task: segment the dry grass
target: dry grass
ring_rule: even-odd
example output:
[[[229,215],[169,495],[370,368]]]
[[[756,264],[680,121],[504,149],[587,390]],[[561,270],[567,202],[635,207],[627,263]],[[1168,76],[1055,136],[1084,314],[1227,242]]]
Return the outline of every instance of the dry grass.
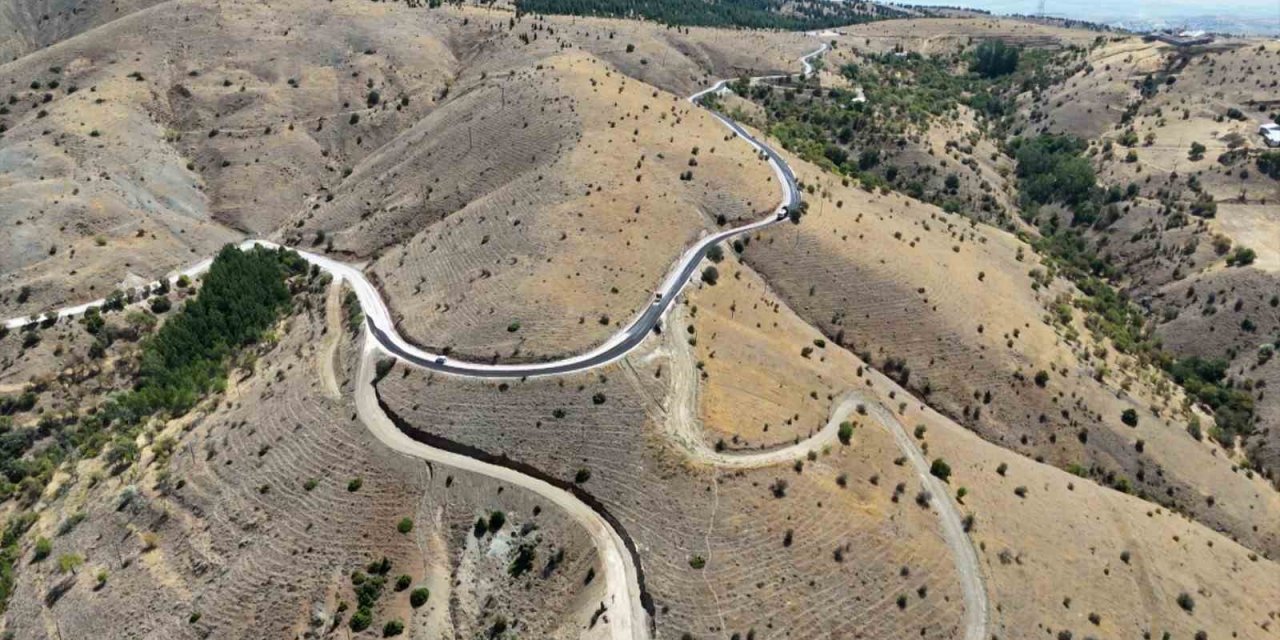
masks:
[[[498,384],[467,381],[394,371],[379,387],[384,399],[403,417],[419,428],[525,462],[568,481],[584,468],[592,473],[582,487],[608,506],[640,548],[647,585],[655,600],[659,635],[727,635],[787,629],[796,637],[953,637],[959,621],[959,598],[951,559],[935,529],[934,515],[912,503],[913,489],[899,502],[889,500],[898,481],[914,487],[909,471],[891,464],[896,448],[886,433],[859,430],[858,447],[818,453],[798,474],[791,467],[722,473],[691,463],[650,420],[664,393],[670,369],[658,376],[663,359],[640,354],[621,364],[579,377]],[[781,478],[788,484],[783,498],[774,497],[769,486]],[[895,604],[899,593],[909,596],[905,612]],[[702,569],[690,566],[694,556],[706,561]],[[603,393],[602,405],[591,399]],[[783,542],[790,529],[791,546]]]
[[[577,637],[591,613],[583,578],[597,561],[587,535],[527,492],[474,475],[428,465],[385,451],[355,419],[349,402],[324,398],[314,366],[321,358],[322,302],[317,296],[314,315],[294,316],[279,346],[264,354],[254,374],[233,384],[216,408],[160,428],[177,442],[170,461],[163,465],[144,453],[143,462],[118,476],[106,475],[87,462],[43,512],[36,531],[54,539],[54,557],[71,551],[85,556],[86,565],[55,605],[43,603],[47,591],[59,579],[52,559],[22,570],[6,626],[20,637],[44,637],[55,620],[62,637],[134,637],[138,632],[174,637],[292,636],[330,624],[340,601],[355,602],[348,573],[384,556],[394,563],[388,581],[407,573],[414,583],[438,586],[428,605],[415,611],[408,604],[409,591],[396,592],[389,584],[375,611],[376,625],[399,616],[416,637],[426,637],[429,624],[448,625],[434,630],[469,637],[485,632],[502,615],[523,633],[539,637]],[[508,576],[509,557],[519,535],[537,542],[538,560],[532,573],[516,580]],[[502,534],[477,540],[470,529],[476,517],[497,509],[508,514]],[[58,523],[79,510],[88,516],[67,535],[55,535]],[[558,548],[565,551],[564,560],[544,576],[540,572]],[[397,522],[407,516],[416,524],[408,536],[396,531]],[[92,588],[98,567],[109,570],[105,587]],[[357,492],[347,488],[353,477],[363,480]],[[137,496],[120,509],[124,494]],[[188,623],[191,613],[200,613],[199,622]]]
[[[1103,359],[1093,352],[1107,343],[1087,332],[1075,311],[1071,329],[1052,322],[1054,300],[1072,289],[1061,281],[1037,290],[1028,274],[1037,267],[1035,255],[1013,237],[894,195],[874,195],[833,184],[803,163],[793,160],[801,175],[818,189],[807,218],[796,230],[766,233],[754,240],[744,256],[799,313],[829,336],[882,367],[891,359],[901,359],[910,370],[909,386],[925,394],[931,406],[967,425],[992,442],[1065,468],[1078,464],[1098,478],[1116,482],[1122,477],[1135,491],[1186,511],[1202,522],[1224,529],[1253,549],[1272,552],[1280,542],[1277,495],[1262,479],[1245,477],[1229,453],[1196,441],[1187,434],[1180,393],[1156,375],[1107,348]],[[1120,413],[1132,407],[1143,416],[1137,429],[1120,424]],[[1051,375],[1045,389],[1033,384],[1033,375],[1042,370]],[[1109,370],[1100,382],[1094,378],[1104,365]],[[1133,444],[1140,439],[1146,444],[1140,453]]]

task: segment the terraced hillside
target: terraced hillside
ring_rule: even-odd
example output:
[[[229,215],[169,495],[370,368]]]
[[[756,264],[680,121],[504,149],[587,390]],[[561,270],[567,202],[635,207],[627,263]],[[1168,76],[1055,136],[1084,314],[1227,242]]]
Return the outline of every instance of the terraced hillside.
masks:
[[[1225,39],[1210,46],[1179,50],[1161,43],[1126,37],[1089,51],[1088,64],[1065,82],[1028,101],[1028,125],[1038,130],[1076,134],[1092,140],[1088,153],[1102,184],[1123,186],[1137,197],[1092,225],[1085,237],[1125,275],[1124,285],[1156,323],[1155,332],[1173,355],[1221,362],[1225,385],[1245,391],[1257,408],[1256,428],[1240,442],[1255,469],[1274,480],[1276,433],[1268,418],[1275,410],[1264,389],[1265,374],[1254,375],[1276,331],[1270,304],[1275,283],[1274,218],[1269,212],[1280,193],[1280,185],[1267,171],[1267,150],[1256,133],[1260,124],[1272,121],[1276,114],[1269,78],[1280,60],[1280,50],[1269,42]]]
[[[1279,497],[1266,481],[1236,466],[1221,448],[1197,440],[1187,432],[1188,420],[1208,420],[1181,400],[1181,391],[1151,368],[1115,351],[1107,337],[1093,333],[1069,304],[1059,310],[1064,297],[1078,295],[1063,279],[1044,280],[1047,269],[1027,246],[1008,235],[896,195],[875,195],[843,186],[797,160],[791,162],[818,193],[805,220],[788,238],[755,238],[743,255],[807,321],[820,328],[830,342],[855,350],[878,369],[896,377],[934,407],[1000,445],[1177,508],[1263,553],[1275,553],[1280,523],[1274,516]],[[1121,421],[1127,408],[1140,416],[1135,427]]]
[[[138,632],[175,637],[282,637],[344,630],[359,610],[355,572],[387,584],[371,592],[374,629],[399,619],[411,635],[471,637],[501,626],[537,637],[577,637],[590,622],[594,587],[583,582],[595,570],[596,554],[585,533],[547,504],[523,490],[455,469],[435,467],[385,450],[353,416],[350,400],[325,398],[317,369],[328,366],[323,305],[313,311],[287,320],[278,345],[261,353],[259,364],[237,376],[224,397],[194,415],[147,432],[139,461],[124,474],[112,472],[96,460],[83,463],[62,477],[31,534],[53,541],[46,560],[28,550],[7,618],[7,630],[19,637],[134,637]],[[535,548],[539,562],[530,573],[513,574],[509,567],[517,547]],[[477,535],[476,518],[495,523],[494,512],[502,512],[505,523]],[[74,553],[83,561],[80,569],[61,571],[58,560]],[[339,362],[354,363],[349,335],[340,342]],[[423,587],[431,593],[425,604],[412,605],[412,592]],[[129,624],[102,624],[108,616],[122,616]],[[367,568],[386,557],[390,568]]]
[[[676,209],[703,208],[703,217],[678,217],[685,236],[722,214],[733,219],[775,206],[766,170],[754,178],[734,176],[751,156],[731,145],[720,145],[729,156],[720,167],[712,150],[724,135],[707,127],[683,141],[658,133],[675,122],[673,95],[653,96],[636,81],[618,106],[587,80],[619,82],[606,64],[682,94],[703,83],[709,71],[789,68],[809,43],[801,36],[744,35],[756,47],[742,50],[739,37],[709,29],[670,33],[649,24],[600,20],[520,18],[505,12],[366,4],[289,2],[267,6],[231,1],[167,3],[165,9],[121,13],[99,27],[59,41],[0,68],[0,81],[10,87],[0,147],[6,188],[0,304],[8,317],[94,297],[158,277],[246,234],[281,237],[367,261],[429,232],[431,224],[473,202],[500,202],[524,190],[553,219],[582,212],[571,194],[626,181],[661,164],[671,166],[649,176],[654,202],[632,194],[622,206],[597,213],[605,227],[623,223],[602,218],[648,204],[657,229],[666,230]],[[621,141],[626,116],[654,147],[599,167],[591,158]],[[624,241],[613,249],[622,267],[656,273],[669,255],[652,255]],[[561,89],[558,113],[537,102],[556,85],[538,86],[563,52],[559,70],[577,81]],[[502,295],[537,283],[520,265]],[[561,228],[528,218],[523,229],[558,239]],[[632,308],[649,295],[622,281],[596,286],[625,288]],[[685,167],[694,147],[700,147],[702,168]],[[585,124],[572,119],[570,108],[592,116]],[[446,343],[445,336],[422,333],[419,340]],[[417,315],[416,301],[405,300],[406,315]],[[638,171],[632,165],[643,154],[649,162]],[[657,123],[641,128],[642,112]],[[484,177],[459,184],[462,174]],[[493,273],[511,265],[485,265]],[[697,180],[677,179],[693,170]],[[567,154],[570,139],[580,151]]]
[[[1132,36],[983,18],[902,20],[806,33],[673,27],[635,20],[536,15],[494,5],[220,0],[83,6],[0,0],[5,101],[0,124],[0,313],[31,314],[129,289],[250,235],[314,253],[223,250],[243,271],[214,268],[75,317],[18,322],[0,338],[0,634],[21,638],[827,638],[1274,638],[1280,618],[1280,497],[1275,486],[1274,315],[1270,159],[1249,135],[1274,106],[1261,79],[1274,66],[1275,46],[1231,39],[1214,49],[1174,52]],[[694,258],[689,284],[654,294],[676,258],[704,235],[769,215],[793,169],[805,203]],[[667,311],[619,361],[577,361],[568,374],[510,365],[583,354],[647,308]],[[778,171],[703,106],[740,119],[784,154]],[[721,76],[740,79],[697,105],[685,97]],[[812,77],[783,77],[821,43]],[[436,353],[411,363],[398,333]]]
[[[577,378],[496,384],[433,378],[412,370],[394,371],[378,386],[383,400],[408,429],[424,431],[530,464],[553,476],[575,482],[605,504],[640,548],[648,587],[655,601],[658,635],[770,636],[789,637],[848,637],[856,632],[876,637],[956,637],[960,616],[954,564],[937,535],[933,516],[910,500],[915,484],[908,472],[891,464],[890,441],[871,433],[856,453],[842,447],[817,452],[797,470],[789,466],[723,472],[691,460],[669,444],[648,416],[646,397],[661,397],[665,377],[655,377],[657,363],[645,364],[639,358]],[[883,474],[876,484],[853,479],[876,473]]]
[[[667,331],[664,346],[641,359],[658,361],[669,384],[663,404],[667,427],[680,427],[680,395],[687,392],[685,378],[694,377],[703,408],[690,428],[729,443],[722,451],[742,456],[763,444],[784,445],[786,436],[771,434],[780,427],[802,441],[812,435],[813,407],[838,389],[858,388],[868,415],[854,415],[850,456],[867,456],[848,477],[849,484],[882,482],[876,460],[900,455],[898,448],[872,448],[895,427],[922,449],[966,517],[967,534],[977,548],[990,604],[989,634],[1019,638],[1031,629],[1058,637],[1098,634],[1192,636],[1201,631],[1267,638],[1277,610],[1248,592],[1275,593],[1274,562],[1190,519],[1105,486],[1103,479],[1082,479],[978,438],[969,428],[939,414],[898,383],[818,333],[761,282],[749,266],[727,258],[718,265],[726,277],[690,292],[688,308],[668,324],[694,326],[692,331]],[[793,418],[762,433],[756,418],[775,415]],[[695,456],[699,449],[679,430],[669,434]],[[768,232],[747,246],[745,257],[769,242]],[[727,397],[743,404],[738,413],[718,400]],[[803,248],[787,228],[778,237]],[[1193,607],[1188,613],[1178,602],[1185,592]],[[698,352],[697,360],[677,356],[685,350]],[[811,212],[798,231],[813,221]]]

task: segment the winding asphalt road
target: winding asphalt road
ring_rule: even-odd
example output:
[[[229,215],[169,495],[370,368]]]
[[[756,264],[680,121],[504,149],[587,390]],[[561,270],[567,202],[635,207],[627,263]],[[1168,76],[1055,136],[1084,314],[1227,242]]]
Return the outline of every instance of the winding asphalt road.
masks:
[[[357,295],[372,334],[385,351],[420,367],[452,375],[486,378],[519,378],[563,374],[583,371],[616,361],[636,347],[654,329],[711,247],[728,239],[773,225],[787,219],[787,212],[801,203],[802,197],[793,171],[775,150],[758,140],[739,124],[720,113],[709,109],[712,115],[765,156],[778,178],[782,192],[781,204],[767,218],[704,237],[683,253],[657,290],[660,294],[623,329],[590,351],[558,360],[538,363],[500,364],[468,362],[424,350],[408,342],[396,330],[390,311],[380,294],[360,269],[325,256],[295,249],[300,256],[341,280],[347,281]],[[208,270],[212,259],[206,259],[170,277],[174,282],[182,275],[194,277]],[[82,314],[89,308],[103,304],[103,299],[57,311],[60,318]],[[727,81],[722,81],[689,97],[691,103],[698,104],[704,96],[724,89]],[[800,59],[806,75],[812,71],[810,60],[827,49],[826,44]],[[5,324],[10,328],[18,328],[37,320],[37,316],[9,319]],[[255,239],[242,242],[241,249],[260,245],[275,248],[281,246],[268,240]]]
[[[521,364],[492,364],[461,361],[422,350],[406,341],[396,330],[390,312],[379,292],[358,268],[327,257],[295,249],[300,256],[332,275],[336,283],[345,280],[357,295],[366,319],[366,334],[355,393],[358,416],[382,443],[402,453],[495,477],[530,490],[554,502],[585,527],[601,553],[610,620],[613,638],[648,640],[653,631],[642,601],[638,562],[618,532],[597,512],[566,490],[515,470],[416,442],[396,427],[378,403],[374,386],[374,366],[379,350],[426,369],[456,376],[511,379],[580,372],[614,362],[638,346],[660,321],[712,245],[787,220],[790,209],[801,204],[802,196],[792,169],[775,150],[757,139],[740,124],[709,107],[708,112],[762,154],[774,170],[782,189],[781,204],[767,218],[705,237],[685,251],[662,282],[658,296],[623,329],[590,351],[556,361]],[[984,638],[988,607],[976,555],[944,487],[935,487],[945,536],[955,551],[965,597],[965,640]],[[927,484],[932,480],[917,449],[891,415],[876,415],[893,432]],[[787,450],[735,460],[731,455],[712,462],[730,467],[756,466],[790,459],[801,449]],[[847,412],[854,396],[845,397],[818,438],[833,439],[838,422]],[[173,283],[183,276],[194,277],[206,272],[213,261],[210,257],[168,277]],[[105,303],[102,299],[54,311],[59,319],[76,316]],[[728,81],[723,80],[687,98],[699,106],[703,97],[724,90]],[[811,60],[828,49],[826,44],[801,58],[804,76],[813,72]],[[3,325],[13,330],[37,321],[45,315],[8,319]],[[240,247],[281,247],[272,241],[254,239],[243,242]],[[796,447],[812,447],[816,442],[804,442]]]

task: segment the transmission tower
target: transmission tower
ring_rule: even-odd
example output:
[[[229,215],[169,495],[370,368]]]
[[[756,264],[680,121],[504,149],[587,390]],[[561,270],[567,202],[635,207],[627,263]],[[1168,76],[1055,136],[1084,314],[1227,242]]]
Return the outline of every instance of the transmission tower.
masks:
[[[1046,14],[1046,0],[1038,0],[1038,5],[1037,14],[1039,18],[1044,18]]]

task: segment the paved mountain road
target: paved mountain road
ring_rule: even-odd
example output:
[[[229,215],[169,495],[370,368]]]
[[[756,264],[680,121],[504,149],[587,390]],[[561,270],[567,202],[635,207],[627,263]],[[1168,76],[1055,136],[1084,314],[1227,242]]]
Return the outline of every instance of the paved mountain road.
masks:
[[[374,366],[379,350],[422,368],[456,376],[508,379],[576,373],[614,362],[633,350],[659,323],[712,245],[785,221],[791,208],[801,205],[801,194],[793,171],[775,150],[757,139],[740,124],[710,108],[708,112],[764,156],[777,176],[782,190],[782,203],[765,219],[706,236],[683,253],[656,291],[661,293],[622,330],[588,352],[562,359],[542,363],[496,364],[466,362],[422,350],[399,335],[384,299],[360,269],[325,256],[295,249],[301,257],[331,274],[336,282],[345,281],[355,292],[366,318],[366,332],[355,392],[357,415],[383,444],[404,454],[480,473],[525,488],[554,502],[584,527],[600,551],[605,577],[605,598],[613,638],[646,640],[652,636],[651,622],[643,605],[637,558],[604,516],[566,490],[515,470],[417,442],[398,429],[379,405],[374,387]],[[866,403],[893,434],[936,497],[944,535],[953,550],[965,600],[964,640],[983,640],[986,634],[987,602],[977,558],[950,497],[943,487],[933,487],[922,456],[894,418],[876,403]],[[801,451],[834,439],[839,420],[847,414],[855,396],[849,395],[834,408],[829,424],[811,440],[774,452],[746,456],[718,455],[704,462],[734,468],[761,466],[791,460]],[[184,275],[192,278],[206,272],[212,261],[210,257],[168,277],[171,282]],[[103,299],[55,311],[59,319],[78,315],[104,303]],[[723,80],[687,98],[695,105],[706,95],[724,90],[728,82]],[[806,76],[814,70],[810,60],[828,50],[825,44],[800,59]],[[5,326],[13,330],[39,320],[37,316],[6,320]],[[240,248],[281,246],[272,241],[255,239],[243,242]],[[327,311],[335,312],[336,293],[331,291]],[[327,393],[332,393],[337,381],[324,380]]]

